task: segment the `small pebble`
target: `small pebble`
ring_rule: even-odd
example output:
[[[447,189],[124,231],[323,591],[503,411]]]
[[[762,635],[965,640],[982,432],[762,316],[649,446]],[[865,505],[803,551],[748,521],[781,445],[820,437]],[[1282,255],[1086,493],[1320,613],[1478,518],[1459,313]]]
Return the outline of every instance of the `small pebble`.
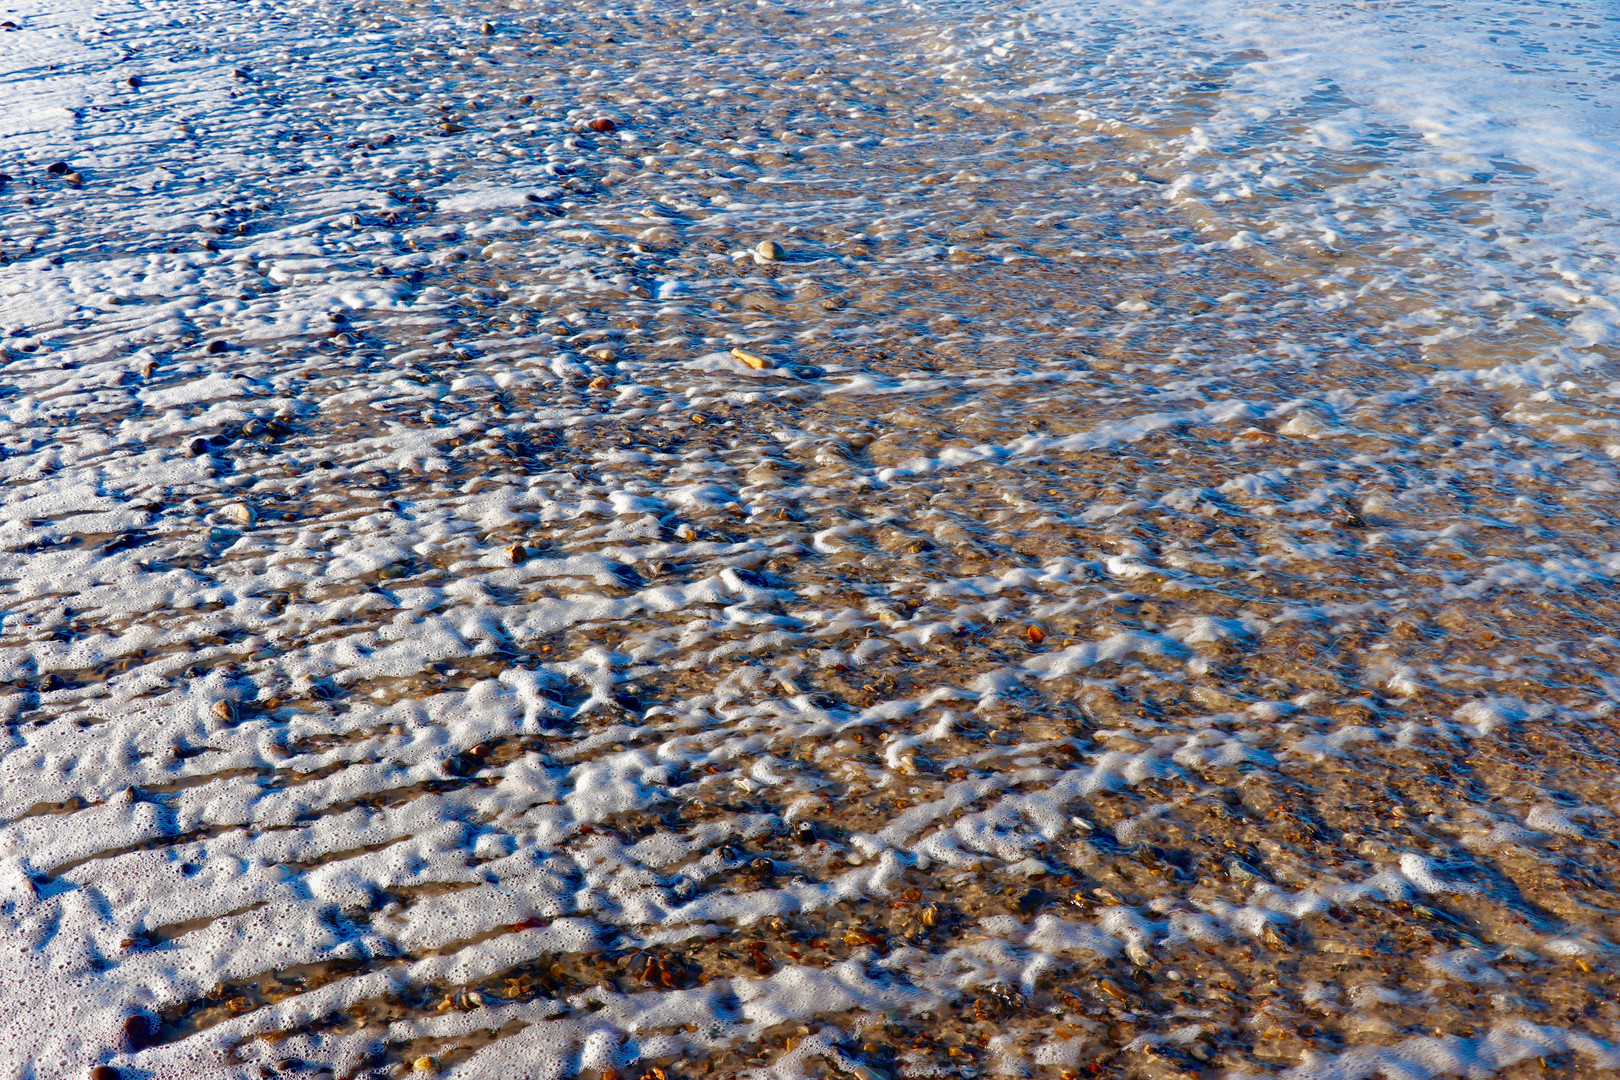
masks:
[[[506,553],[509,561],[515,565],[520,564],[526,560],[528,556],[528,552],[522,544],[514,543],[508,548]]]
[[[487,21],[482,23],[480,28],[480,32],[485,35],[492,35],[495,31],[495,27]]]
[[[92,1068],[89,1072],[89,1080],[121,1080],[121,1072],[116,1068],[109,1065],[99,1065]]]
[[[612,384],[610,379],[604,375],[600,375],[590,380],[589,385],[590,390],[603,391],[609,389]]]
[[[256,514],[253,508],[247,504],[239,502],[233,502],[222,507],[220,513],[222,517],[244,527],[252,526],[256,520]]]
[[[219,700],[214,703],[212,710],[215,716],[227,723],[234,723],[236,718],[236,708],[234,703],[226,700]]]
[[[128,1052],[136,1052],[150,1045],[157,1028],[156,1023],[149,1017],[143,1014],[136,1014],[127,1017],[123,1023],[121,1032],[123,1048]]]
[[[771,362],[767,359],[739,348],[732,348],[731,355],[735,358],[754,370],[765,370],[772,367]]]
[[[761,260],[771,262],[782,262],[786,257],[785,249],[776,241],[768,239],[760,242],[754,249],[754,254]]]
[[[139,76],[131,75],[125,81],[130,88],[138,88],[142,85],[142,81]]]
[[[1124,1002],[1129,1001],[1129,996],[1122,986],[1111,979],[1105,977],[1097,980],[1097,988],[1117,1000]]]
[[[228,347],[227,343],[222,339],[213,339],[204,348],[205,353],[211,355],[217,355],[226,352]]]
[[[606,133],[614,132],[617,128],[617,124],[612,119],[605,117],[597,117],[587,122],[586,127],[593,132]]]
[[[412,1065],[413,1070],[420,1073],[428,1073],[436,1070],[437,1064],[433,1058],[429,1056],[423,1056],[415,1060]]]
[[[51,164],[46,167],[46,173],[53,176],[64,176],[73,170],[64,162],[59,161]]]

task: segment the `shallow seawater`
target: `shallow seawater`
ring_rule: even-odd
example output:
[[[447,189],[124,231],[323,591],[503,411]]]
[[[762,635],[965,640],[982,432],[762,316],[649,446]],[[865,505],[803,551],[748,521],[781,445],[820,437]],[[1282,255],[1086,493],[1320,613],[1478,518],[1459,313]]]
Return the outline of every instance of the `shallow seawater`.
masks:
[[[1618,1067],[1614,901],[1620,370],[1590,316],[1608,302],[1601,251],[1515,261],[1489,245],[1535,232],[1526,170],[1505,159],[1453,189],[1401,181],[1402,132],[1308,140],[1309,118],[1350,108],[1332,87],[1217,144],[1188,136],[1231,112],[1248,56],[1161,52],[1011,4],[759,3],[749,5],[321,4],[28,9],[3,87],[48,86],[51,100],[3,122],[20,158],[0,196],[0,683],[0,996],[3,1075],[169,1077],[919,1077],[1607,1075]]]

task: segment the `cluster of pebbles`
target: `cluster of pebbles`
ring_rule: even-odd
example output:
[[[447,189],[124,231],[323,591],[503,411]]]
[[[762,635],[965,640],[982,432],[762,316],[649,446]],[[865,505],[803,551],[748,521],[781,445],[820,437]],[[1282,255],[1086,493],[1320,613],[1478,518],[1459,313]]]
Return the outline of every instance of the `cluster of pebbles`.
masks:
[[[1536,361],[1555,333],[1556,311],[1491,321],[1449,316],[1439,253],[1390,254],[1381,237],[1258,252],[1226,241],[1269,210],[1161,199],[1154,140],[1205,108],[1215,73],[1159,89],[1152,116],[1077,119],[1075,96],[1044,91],[1043,24],[1010,5],[756,5],[261,4],[106,12],[77,63],[106,81],[75,107],[71,143],[43,146],[0,193],[0,312],[19,313],[2,353],[0,861],[4,1075],[184,1076],[917,1077],[1604,1075],[1618,1066],[1614,894],[1616,415],[1610,354],[1591,350],[1556,395],[1455,373]]]

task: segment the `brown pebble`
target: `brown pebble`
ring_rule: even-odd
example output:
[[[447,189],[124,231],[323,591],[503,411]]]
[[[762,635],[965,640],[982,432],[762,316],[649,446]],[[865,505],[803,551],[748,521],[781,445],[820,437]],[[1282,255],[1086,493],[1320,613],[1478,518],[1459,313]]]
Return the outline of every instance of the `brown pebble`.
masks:
[[[91,1068],[89,1072],[89,1080],[121,1080],[121,1072],[113,1066],[103,1064]]]
[[[1027,636],[1030,642],[1035,645],[1038,645],[1045,641],[1046,636],[1045,632],[1039,627],[1031,624],[1026,631]]]
[[[122,1025],[121,1040],[124,1049],[129,1052],[136,1052],[148,1046],[156,1032],[156,1023],[149,1017],[143,1014],[135,1014],[126,1018]]]
[[[524,562],[528,556],[528,552],[522,544],[513,543],[507,550],[507,556],[510,562],[515,565]]]
[[[587,122],[586,126],[593,131],[601,133],[609,133],[614,131],[618,128],[616,124],[612,119],[605,117],[597,117]]]

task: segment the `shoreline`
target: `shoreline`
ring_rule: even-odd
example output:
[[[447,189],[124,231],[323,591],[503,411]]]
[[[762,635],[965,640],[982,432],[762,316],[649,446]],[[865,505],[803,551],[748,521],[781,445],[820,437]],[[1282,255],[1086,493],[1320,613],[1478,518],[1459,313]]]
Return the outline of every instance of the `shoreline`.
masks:
[[[1450,218],[1407,247],[1343,225],[1335,245],[1259,236],[1256,209],[1168,198],[1170,141],[1039,89],[1069,30],[996,6],[937,14],[853,4],[610,10],[263,5],[122,10],[49,30],[93,45],[70,144],[35,141],[0,196],[1,357],[0,708],[0,871],[6,886],[0,1074],[259,1075],[852,1076],[1328,1075],[1613,1068],[1610,764],[1617,474],[1602,391],[1611,355],[1558,335],[1578,318],[1505,293],[1506,318],[1443,315]]]

